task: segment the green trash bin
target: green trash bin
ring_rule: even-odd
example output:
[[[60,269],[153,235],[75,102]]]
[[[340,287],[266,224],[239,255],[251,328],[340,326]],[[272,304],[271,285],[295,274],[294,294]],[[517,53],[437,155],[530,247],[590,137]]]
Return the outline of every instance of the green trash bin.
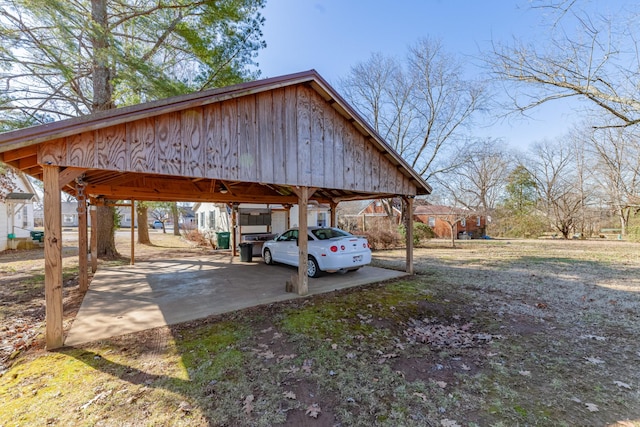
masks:
[[[217,248],[220,249],[229,249],[230,237],[230,232],[218,232],[217,235]]]

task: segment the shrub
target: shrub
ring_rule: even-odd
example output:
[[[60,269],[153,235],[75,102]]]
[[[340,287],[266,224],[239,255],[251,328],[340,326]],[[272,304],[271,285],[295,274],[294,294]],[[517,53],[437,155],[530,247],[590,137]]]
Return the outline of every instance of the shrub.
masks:
[[[413,242],[414,246],[418,246],[420,243],[432,238],[436,236],[432,229],[428,225],[421,222],[413,222]],[[403,240],[406,239],[406,235],[404,223],[398,226],[398,233],[402,236]]]
[[[213,239],[209,238],[202,233],[197,229],[185,231],[184,230],[183,234],[186,239],[193,242],[197,245],[201,247],[208,247],[210,246],[215,249],[215,247]]]
[[[627,239],[633,242],[640,242],[640,225],[635,225],[637,226],[632,226],[628,227],[627,232]]]
[[[388,249],[398,247],[401,241],[401,236],[395,228],[388,222],[384,222],[380,221],[375,223],[365,232],[358,232],[357,234],[365,236],[367,238],[371,248],[375,250],[380,249]]]

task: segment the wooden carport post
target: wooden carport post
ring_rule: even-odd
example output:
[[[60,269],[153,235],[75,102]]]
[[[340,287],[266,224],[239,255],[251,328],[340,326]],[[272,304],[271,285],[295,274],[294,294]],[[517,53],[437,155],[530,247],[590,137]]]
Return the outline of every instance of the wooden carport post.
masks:
[[[90,248],[91,254],[91,267],[92,273],[95,273],[97,269],[97,229],[98,225],[97,212],[97,204],[92,204],[90,208],[91,234]]]
[[[285,231],[289,229],[290,227],[290,211],[292,207],[292,205],[290,204],[284,204],[283,206],[285,210],[286,214],[285,215]]]
[[[406,272],[410,274],[414,274],[413,253],[413,196],[403,196],[403,216],[405,221],[406,249]]]
[[[307,272],[308,264],[308,236],[307,232],[308,224],[308,201],[315,191],[316,190],[308,187],[302,187],[294,189],[294,191],[298,196],[298,248],[299,256],[298,279],[298,284],[297,288],[299,296],[308,294],[308,276]]]
[[[84,193],[84,183],[77,181],[77,194],[78,206],[77,210],[78,214],[78,239],[79,261],[79,290],[85,293],[88,289],[88,229],[87,208],[86,197]]]
[[[332,227],[337,227],[337,205],[338,203],[332,201],[331,203],[330,201],[330,222],[329,226]]]
[[[43,165],[44,201],[44,222],[45,242],[44,246],[45,268],[45,293],[46,349],[51,350],[63,346],[63,328],[62,279],[62,246],[61,195],[59,183],[60,169],[56,166]]]
[[[134,228],[136,216],[135,215],[135,200],[131,198],[131,221],[130,246],[131,244],[130,253],[130,265],[135,265],[135,233]],[[174,227],[178,226],[176,223]]]

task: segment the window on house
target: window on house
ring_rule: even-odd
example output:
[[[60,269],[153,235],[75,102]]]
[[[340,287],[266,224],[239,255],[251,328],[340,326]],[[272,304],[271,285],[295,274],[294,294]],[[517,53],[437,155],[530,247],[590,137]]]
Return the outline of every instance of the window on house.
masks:
[[[203,212],[201,212],[200,215],[199,227],[202,228],[204,228],[206,224],[205,223],[205,213]]]
[[[317,225],[320,227],[326,227],[327,225],[327,212],[318,212],[317,221]]]
[[[211,229],[215,229],[215,212],[213,211],[209,211],[209,228]]]
[[[466,218],[463,218],[460,222],[460,223],[462,227],[466,227]]]
[[[28,228],[29,224],[28,223],[28,210],[27,206],[25,206],[23,207],[22,220],[22,224],[23,222],[22,228]]]
[[[74,222],[74,215],[69,214],[65,214],[64,216],[63,214],[63,222],[66,224],[73,224]]]
[[[476,226],[480,227],[481,225],[481,216],[477,216],[476,221]]]
[[[429,217],[428,220],[428,226],[431,227],[435,227],[436,223],[436,218],[434,217]]]

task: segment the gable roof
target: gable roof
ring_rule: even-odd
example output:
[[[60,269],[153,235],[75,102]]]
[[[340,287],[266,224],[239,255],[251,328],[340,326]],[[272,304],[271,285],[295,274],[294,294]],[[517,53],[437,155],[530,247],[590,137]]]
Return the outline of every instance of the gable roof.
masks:
[[[415,207],[414,211],[414,215],[471,215],[475,214],[475,213],[466,209],[455,207],[440,205],[421,205]]]
[[[66,168],[68,182],[62,189],[73,195],[77,190],[75,179],[81,177],[87,185],[86,191],[90,196],[122,199],[263,202],[293,202],[296,185],[317,188],[313,198],[321,203],[398,195],[430,195],[431,188],[316,71],[310,71],[239,84],[107,111],[0,134],[0,160],[41,179],[43,164]],[[218,191],[221,185],[230,190],[228,195]],[[288,156],[294,157],[289,163],[283,160]]]

